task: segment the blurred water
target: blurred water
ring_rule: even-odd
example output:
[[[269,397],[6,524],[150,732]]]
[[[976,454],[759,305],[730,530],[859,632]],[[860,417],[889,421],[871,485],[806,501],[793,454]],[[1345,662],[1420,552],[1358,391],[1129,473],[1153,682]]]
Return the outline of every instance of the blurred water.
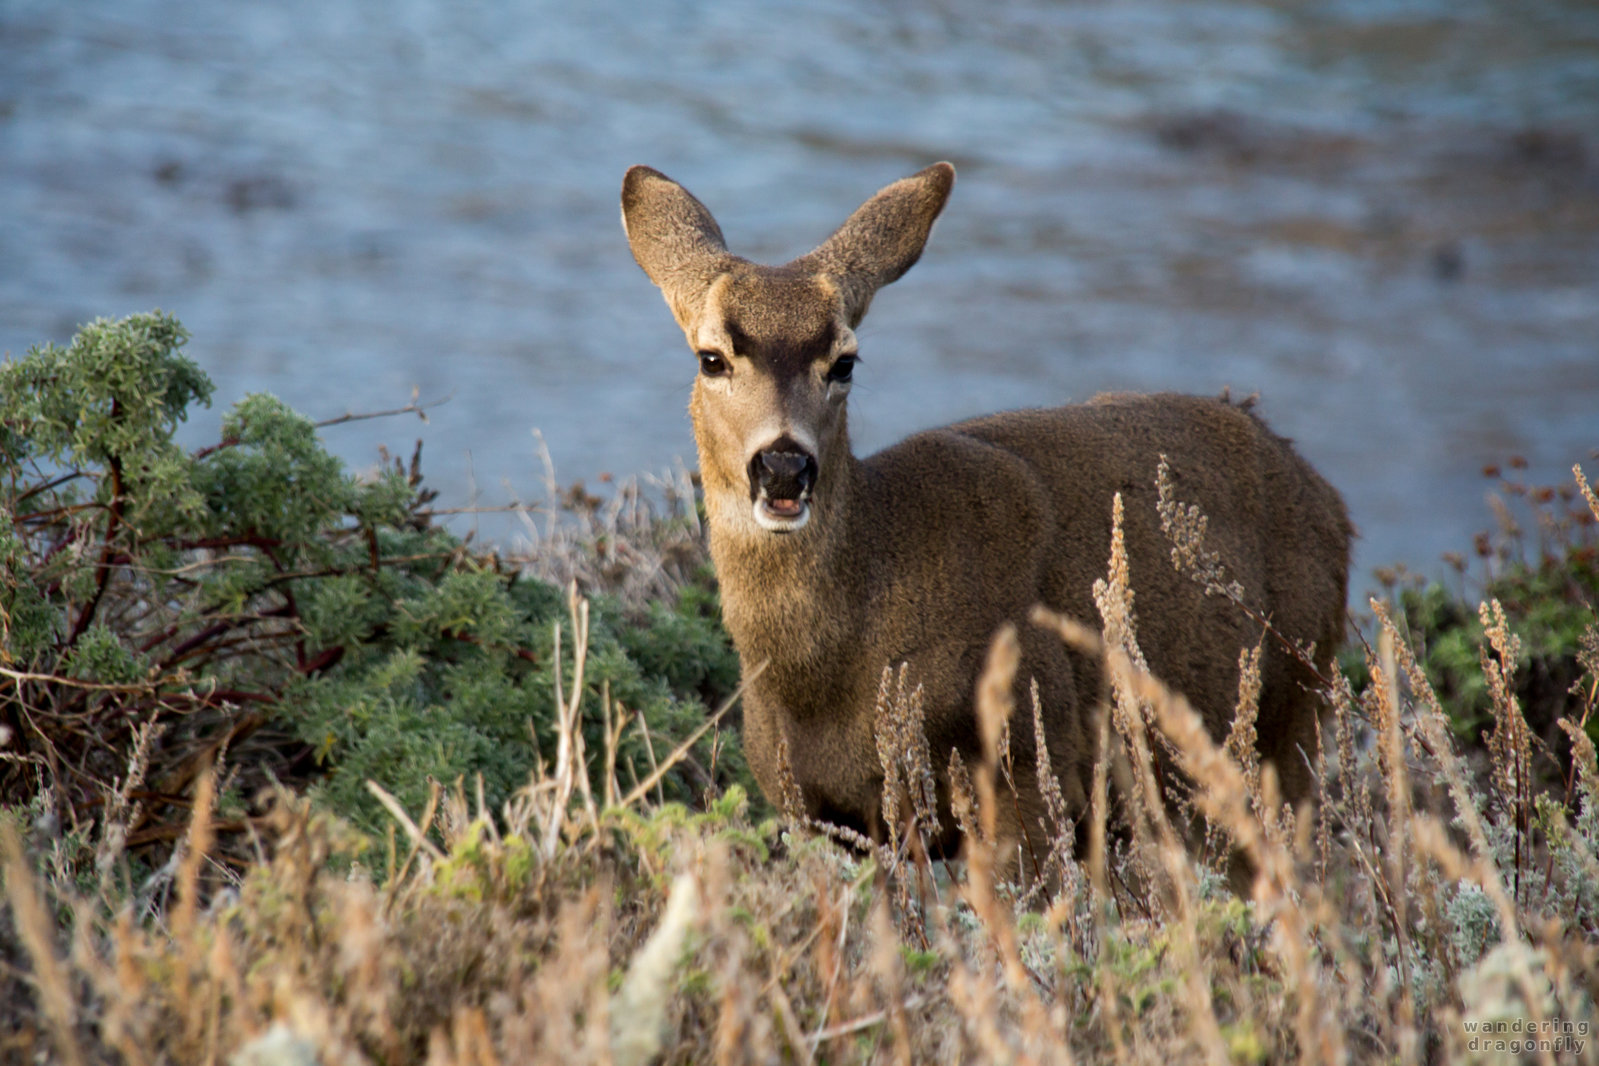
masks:
[[[67,339],[80,321],[160,307],[180,314],[223,402],[264,389],[319,417],[448,396],[426,429],[425,470],[448,504],[534,494],[542,476],[531,428],[543,430],[562,480],[658,469],[693,451],[684,409],[694,364],[660,299],[631,261],[616,216],[624,168],[645,161],[681,179],[715,210],[736,252],[777,261],[809,249],[880,185],[942,157],[961,168],[955,195],[921,265],[878,298],[866,323],[851,420],[862,452],[922,427],[1001,407],[1075,401],[1109,389],[1262,392],[1264,413],[1344,490],[1362,532],[1359,566],[1403,560],[1426,570],[1488,523],[1480,465],[1523,454],[1534,479],[1556,481],[1599,445],[1599,7],[1584,0],[1195,0],[520,4],[431,0],[295,0],[250,4],[0,0],[0,353]],[[406,451],[419,426],[360,423],[327,431],[331,444],[358,466],[372,461],[377,440]],[[214,433],[221,408],[194,419],[191,441]]]

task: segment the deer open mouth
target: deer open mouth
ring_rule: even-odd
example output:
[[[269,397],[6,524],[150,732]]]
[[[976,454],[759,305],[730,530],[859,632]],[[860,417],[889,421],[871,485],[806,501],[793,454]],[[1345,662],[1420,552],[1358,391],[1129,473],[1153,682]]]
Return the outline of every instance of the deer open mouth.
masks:
[[[818,464],[810,452],[791,438],[784,436],[751,458],[749,472],[753,517],[759,526],[771,532],[793,532],[803,527],[808,521],[810,510],[808,501],[818,473]]]
[[[753,512],[755,520],[762,528],[775,532],[793,532],[803,527],[808,521],[810,510],[808,500],[803,496],[796,498],[771,498],[763,490],[754,503]]]

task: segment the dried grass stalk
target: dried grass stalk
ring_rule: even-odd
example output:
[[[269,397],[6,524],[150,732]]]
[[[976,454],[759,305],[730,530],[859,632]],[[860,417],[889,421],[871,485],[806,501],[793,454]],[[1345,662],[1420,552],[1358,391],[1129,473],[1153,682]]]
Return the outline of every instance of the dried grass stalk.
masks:
[[[43,902],[17,833],[10,821],[0,817],[0,861],[4,868],[6,895],[10,903],[18,935],[34,965],[34,980],[57,1053],[68,1066],[80,1066],[85,1060],[75,1032],[77,1013],[68,972],[57,955],[54,943],[56,926]]]

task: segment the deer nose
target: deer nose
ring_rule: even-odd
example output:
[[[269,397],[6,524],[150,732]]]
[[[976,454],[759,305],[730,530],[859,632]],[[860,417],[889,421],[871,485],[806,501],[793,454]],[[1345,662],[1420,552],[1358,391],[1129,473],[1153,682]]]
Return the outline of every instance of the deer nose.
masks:
[[[797,500],[807,497],[816,480],[818,468],[815,458],[793,441],[783,439],[756,453],[749,463],[749,473],[752,499],[764,494],[768,500]]]

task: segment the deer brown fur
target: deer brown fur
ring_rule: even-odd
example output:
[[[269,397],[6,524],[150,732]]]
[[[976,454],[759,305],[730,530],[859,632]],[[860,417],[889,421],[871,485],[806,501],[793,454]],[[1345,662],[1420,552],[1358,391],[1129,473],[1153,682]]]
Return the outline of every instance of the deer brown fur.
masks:
[[[660,289],[702,363],[690,404],[724,618],[745,669],[744,742],[749,763],[769,798],[780,798],[779,745],[783,739],[808,815],[880,837],[881,768],[873,733],[874,705],[884,667],[908,662],[911,683],[920,684],[933,763],[946,766],[952,747],[970,762],[978,753],[973,687],[996,629],[1013,621],[1023,641],[1016,696],[1037,679],[1053,766],[1074,813],[1086,810],[1101,686],[1100,668],[1026,620],[1036,603],[1094,626],[1099,621],[1091,592],[1109,557],[1113,493],[1123,495],[1125,540],[1138,607],[1140,643],[1152,671],[1193,703],[1218,739],[1229,727],[1237,694],[1239,650],[1261,641],[1259,624],[1174,569],[1155,507],[1158,456],[1167,455],[1179,497],[1209,515],[1208,539],[1255,608],[1289,640],[1314,645],[1316,665],[1325,668],[1342,637],[1351,529],[1339,494],[1246,406],[1170,394],[1103,396],[1083,405],[1001,413],[918,434],[863,460],[851,454],[844,404],[858,347],[854,333],[876,290],[913,266],[953,185],[954,167],[942,162],[882,189],[816,250],[780,267],[760,265],[730,254],[711,214],[681,186],[646,166],[629,169],[622,190],[623,223],[635,258]],[[1257,729],[1261,758],[1274,764],[1290,802],[1306,796],[1317,727],[1311,670],[1268,640]],[[1042,815],[1029,728],[1013,735],[1019,809],[1025,825]],[[946,808],[943,848],[956,844]]]

